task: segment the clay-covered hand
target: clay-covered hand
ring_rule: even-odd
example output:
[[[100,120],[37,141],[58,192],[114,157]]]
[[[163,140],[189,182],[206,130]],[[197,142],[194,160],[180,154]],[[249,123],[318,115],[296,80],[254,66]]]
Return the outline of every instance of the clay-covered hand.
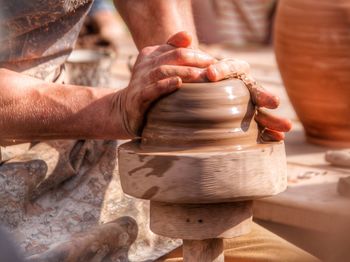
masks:
[[[242,60],[230,59],[224,59],[211,65],[207,69],[207,78],[211,81],[219,81],[227,78],[234,77],[243,80],[249,89],[252,97],[253,102],[258,108],[258,110],[255,119],[258,123],[261,134],[261,138],[265,141],[279,141],[284,139],[284,132],[287,132],[291,129],[292,125],[290,120],[270,114],[263,110],[262,108],[274,109],[279,106],[279,97],[268,91],[256,83],[250,75],[250,67],[248,63]]]
[[[181,32],[176,34],[169,39],[167,44],[148,47],[144,48],[140,53],[133,68],[131,79],[128,87],[121,91],[117,96],[114,102],[122,117],[122,125],[125,132],[125,138],[131,138],[140,135],[145,113],[151,104],[153,102],[161,97],[174,91],[180,87],[183,81],[195,82],[206,80],[206,67],[218,61],[211,56],[197,49],[186,48],[191,45],[191,37],[185,32]]]

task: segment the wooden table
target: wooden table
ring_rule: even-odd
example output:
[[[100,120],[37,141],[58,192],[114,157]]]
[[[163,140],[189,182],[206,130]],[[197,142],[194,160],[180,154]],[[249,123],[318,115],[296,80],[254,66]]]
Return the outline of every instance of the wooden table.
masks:
[[[339,196],[336,191],[337,182],[340,177],[346,176],[350,176],[350,169],[337,168],[329,165],[324,159],[325,148],[313,146],[305,142],[301,127],[297,126],[287,137],[286,142],[288,170],[288,189],[284,192],[276,196],[256,201],[254,211],[255,217],[261,219],[265,220],[322,232],[336,232],[346,223],[350,223],[350,199]]]

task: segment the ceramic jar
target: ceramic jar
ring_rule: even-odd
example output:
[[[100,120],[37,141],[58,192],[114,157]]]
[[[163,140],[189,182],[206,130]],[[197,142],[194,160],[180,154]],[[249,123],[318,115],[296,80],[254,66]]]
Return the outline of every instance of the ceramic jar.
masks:
[[[322,0],[298,0],[288,1],[279,1],[275,23],[275,37],[274,44],[277,61],[287,92],[297,114],[304,127],[308,141],[317,144],[335,147],[350,147],[350,2],[340,0],[336,1]]]
[[[249,91],[243,82],[237,79],[231,79],[222,81],[210,83],[184,83],[180,89],[170,95],[159,100],[149,111],[147,115],[147,122],[142,134],[142,143],[143,147],[152,147],[161,145],[168,148],[178,149],[181,148],[216,147],[223,146],[235,146],[241,148],[256,146],[258,134],[258,127],[254,120],[255,108],[251,100]]]

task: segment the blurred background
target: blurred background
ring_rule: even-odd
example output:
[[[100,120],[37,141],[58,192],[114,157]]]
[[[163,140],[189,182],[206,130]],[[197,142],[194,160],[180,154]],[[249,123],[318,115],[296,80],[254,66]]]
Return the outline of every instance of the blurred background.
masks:
[[[344,0],[279,0],[193,0],[193,12],[201,48],[219,59],[231,57],[247,61],[251,66],[252,75],[260,84],[280,97],[281,104],[275,113],[293,120],[293,130],[286,135],[286,145],[288,169],[288,189],[279,195],[254,202],[254,217],[258,223],[324,261],[350,261],[350,140],[350,1]],[[74,51],[66,63],[69,83],[99,87],[123,88],[128,84],[132,67],[138,52],[125,25],[110,1],[96,0],[85,22]],[[75,185],[65,184],[65,188],[55,191],[55,196],[61,199],[52,218],[52,210],[40,211],[40,219],[36,214],[38,207],[34,204],[25,211],[29,214],[24,222],[15,224],[13,218],[18,215],[15,207],[13,213],[0,216],[2,224],[9,228],[26,255],[37,255],[67,239],[74,233],[89,229],[98,222],[113,220],[108,205],[83,205],[82,214],[101,213],[101,218],[89,215],[83,224],[75,212],[82,199],[92,199],[101,192],[107,192],[101,198],[112,200],[116,193],[109,187],[109,179],[96,178],[92,172],[86,175],[86,194]],[[10,159],[22,149],[10,149],[2,150],[3,161]],[[9,204],[19,202],[0,192],[0,198]],[[63,202],[68,190],[74,191],[75,196]],[[47,204],[52,196],[44,195],[40,201]],[[63,227],[62,221],[70,226]],[[118,181],[112,181],[114,186]]]

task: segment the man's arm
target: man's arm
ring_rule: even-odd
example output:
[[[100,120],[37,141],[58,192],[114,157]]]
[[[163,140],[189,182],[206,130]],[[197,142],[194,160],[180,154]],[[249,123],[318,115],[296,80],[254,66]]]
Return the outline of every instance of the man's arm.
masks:
[[[191,0],[114,0],[115,3],[121,15],[128,26],[135,42],[139,50],[147,46],[166,43],[169,36],[181,31],[187,31],[192,38],[191,48],[198,49],[198,41],[196,36],[191,4]],[[225,59],[221,61],[216,61],[206,68],[202,68],[201,78],[207,81],[219,81],[226,78],[242,76],[248,79],[251,84],[248,85],[254,102],[258,108],[264,107],[271,109],[278,107],[279,103],[278,97],[256,84],[250,77],[249,66],[246,62],[234,59]],[[282,140],[284,136],[283,132],[288,132],[291,128],[291,122],[287,119],[275,116],[265,112],[259,108],[256,118],[255,118],[262,130],[261,137],[266,141]],[[190,71],[186,79],[181,78],[183,82],[192,82],[196,77],[192,77]],[[188,43],[177,41],[176,47],[186,47]],[[195,72],[194,68],[191,68],[191,72]]]
[[[122,128],[120,117],[111,112],[112,105],[118,100],[119,93],[109,89],[97,89],[86,87],[55,84],[50,84],[40,80],[4,69],[0,69],[0,142],[4,143],[5,140],[18,140],[74,138],[118,138],[127,137]]]
[[[192,12],[191,0],[141,0],[113,0],[119,12],[130,30],[136,45],[139,50],[147,46],[162,44],[166,43],[170,36],[181,31],[186,31],[193,37],[192,42],[192,46],[198,46],[198,41],[196,35]]]
[[[118,91],[107,89],[52,84],[4,69],[0,69],[0,144],[12,140],[69,139],[84,139],[88,138],[101,139],[115,139],[132,138],[140,134],[145,113],[152,102],[164,95],[171,93],[181,86],[182,80],[202,82],[206,78],[203,74],[205,68],[214,63],[215,59],[199,50],[184,48],[176,48],[177,43],[192,43],[186,33],[180,33],[175,35],[168,40],[169,44],[154,46],[145,48],[140,52],[133,71],[129,85],[125,89]]]

